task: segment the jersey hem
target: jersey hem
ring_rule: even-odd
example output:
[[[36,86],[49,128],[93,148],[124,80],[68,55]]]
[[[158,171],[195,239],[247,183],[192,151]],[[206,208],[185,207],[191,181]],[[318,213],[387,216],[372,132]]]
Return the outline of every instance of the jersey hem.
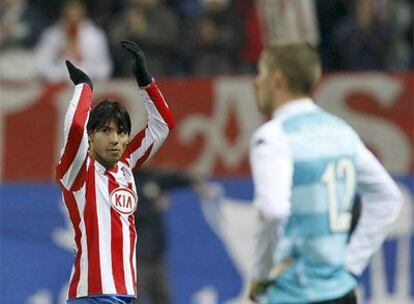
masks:
[[[92,297],[126,297],[138,299],[136,295],[128,294],[89,294],[87,295],[81,296],[68,298],[65,300],[69,302],[70,301],[75,300]]]

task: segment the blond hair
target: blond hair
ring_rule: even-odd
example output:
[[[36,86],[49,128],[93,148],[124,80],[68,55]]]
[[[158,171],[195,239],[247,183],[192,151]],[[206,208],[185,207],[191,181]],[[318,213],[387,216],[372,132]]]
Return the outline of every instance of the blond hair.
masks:
[[[287,80],[289,90],[294,93],[299,94],[304,94],[308,95],[320,77],[321,71],[321,66],[319,56],[314,47],[307,43],[290,43],[286,44],[280,44],[267,46],[263,52],[262,59],[270,72],[280,69]]]

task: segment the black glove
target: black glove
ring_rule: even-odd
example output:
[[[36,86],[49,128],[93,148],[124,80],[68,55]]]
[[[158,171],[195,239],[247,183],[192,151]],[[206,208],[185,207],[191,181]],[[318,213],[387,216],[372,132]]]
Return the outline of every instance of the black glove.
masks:
[[[140,87],[144,87],[148,85],[152,82],[152,77],[148,73],[146,68],[145,57],[144,53],[137,44],[131,41],[126,40],[121,42],[121,46],[127,50],[133,55],[134,59],[131,68],[137,82]]]
[[[84,72],[78,68],[73,65],[69,60],[66,60],[65,63],[69,73],[70,77],[70,78],[75,85],[82,83],[87,83],[93,91],[93,87],[92,82],[88,75]]]

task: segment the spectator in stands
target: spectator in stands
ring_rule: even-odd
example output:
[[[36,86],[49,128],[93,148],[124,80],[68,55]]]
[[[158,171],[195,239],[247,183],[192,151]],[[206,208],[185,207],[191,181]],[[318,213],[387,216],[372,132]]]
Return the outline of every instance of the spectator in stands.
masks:
[[[146,50],[146,59],[148,68],[151,70],[154,76],[172,74],[172,69],[171,65],[175,53],[176,47],[179,42],[177,38],[178,30],[177,18],[173,11],[159,0],[130,0],[126,10],[119,16],[114,21],[109,28],[111,41],[115,44],[122,40],[129,40],[138,43],[142,48]],[[130,64],[123,54],[118,51],[119,48],[113,48],[113,52],[116,70],[115,75],[120,76],[129,75],[130,71]]]
[[[393,33],[390,54],[388,64],[388,70],[398,71],[409,70],[412,65],[412,60],[414,55],[413,46],[413,1],[409,0],[387,0],[384,10],[388,13]]]
[[[0,2],[0,50],[17,47],[28,48],[32,48],[36,43],[39,38],[41,32],[45,26],[45,20],[39,10],[25,0],[4,0]]]
[[[322,67],[324,71],[328,71],[337,70],[341,63],[338,56],[332,46],[332,31],[338,24],[349,12],[350,5],[347,0],[316,0],[316,4],[319,30],[320,34],[320,39],[319,50],[322,62]]]
[[[167,0],[167,1],[170,5],[177,13],[181,18],[186,18],[198,16],[203,12],[203,6],[201,2],[201,0]]]
[[[380,10],[375,0],[357,0],[352,14],[339,23],[336,29],[334,29],[332,37],[335,50],[339,57],[340,63],[339,69],[348,70],[381,70],[386,68],[391,45],[391,29],[386,19]]]
[[[289,1],[283,0],[260,0],[259,2],[262,16],[266,41],[272,44],[299,42],[306,42],[316,47],[319,42],[319,33],[317,25],[317,18],[314,0],[293,0]]]
[[[135,215],[135,220],[138,235],[137,240],[137,267],[139,292],[135,303],[148,303],[144,301],[149,300],[151,304],[168,304],[172,303],[171,295],[165,261],[165,255],[167,247],[167,240],[166,229],[164,223],[164,215],[169,207],[169,200],[168,191],[178,187],[189,186],[192,182],[193,178],[179,172],[171,170],[156,170],[147,168],[143,168],[135,173],[135,178],[139,200],[138,206]]]
[[[187,43],[183,44],[183,52],[191,63],[191,71],[196,75],[200,75],[204,76],[208,75],[227,74],[233,73],[237,70],[239,63],[239,56],[242,42],[241,21],[237,12],[233,7],[230,0],[202,0],[204,8],[204,12],[202,16],[196,16],[188,20],[185,31],[187,39]]]
[[[65,59],[71,60],[75,64],[87,72],[90,77],[96,79],[106,79],[110,76],[112,68],[112,64],[108,48],[106,36],[103,31],[91,22],[87,17],[87,13],[85,5],[81,1],[75,0],[69,0],[63,5],[60,18],[58,22],[45,30],[36,49],[36,63],[38,74],[49,82],[59,82],[67,79],[67,74],[64,62]]]
[[[23,0],[2,0],[0,3],[0,68],[1,72],[0,78],[4,80],[26,80],[35,76],[35,70],[33,62],[33,47],[37,42],[41,32],[46,25],[45,19],[39,9],[30,2]]]
[[[414,49],[413,51],[414,45],[414,17],[413,17],[410,22],[410,24],[405,33],[406,40],[408,44],[410,49],[409,50],[409,70],[414,70]]]
[[[240,72],[245,73],[256,73],[256,68],[258,59],[263,48],[263,34],[258,11],[255,0],[234,0],[235,6],[240,16],[240,19],[244,21],[242,26],[243,32],[243,40],[242,47],[240,51],[240,59],[241,61]]]
[[[110,24],[113,19],[125,8],[127,0],[87,0],[87,6],[89,9],[89,15],[92,20],[101,28],[105,31],[107,31]]]

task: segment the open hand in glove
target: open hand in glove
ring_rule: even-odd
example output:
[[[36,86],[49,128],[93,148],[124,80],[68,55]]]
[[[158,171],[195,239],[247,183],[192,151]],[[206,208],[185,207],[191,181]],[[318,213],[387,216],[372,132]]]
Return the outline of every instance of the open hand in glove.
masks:
[[[92,82],[88,75],[84,72],[75,66],[68,60],[66,60],[65,63],[70,76],[70,78],[75,85],[82,83],[85,83],[89,85],[92,90],[93,90],[93,87]]]
[[[146,66],[144,53],[139,46],[135,43],[131,41],[126,40],[121,42],[121,46],[131,53],[134,59],[131,68],[137,82],[140,87],[145,87],[152,83],[152,78],[147,71]]]

